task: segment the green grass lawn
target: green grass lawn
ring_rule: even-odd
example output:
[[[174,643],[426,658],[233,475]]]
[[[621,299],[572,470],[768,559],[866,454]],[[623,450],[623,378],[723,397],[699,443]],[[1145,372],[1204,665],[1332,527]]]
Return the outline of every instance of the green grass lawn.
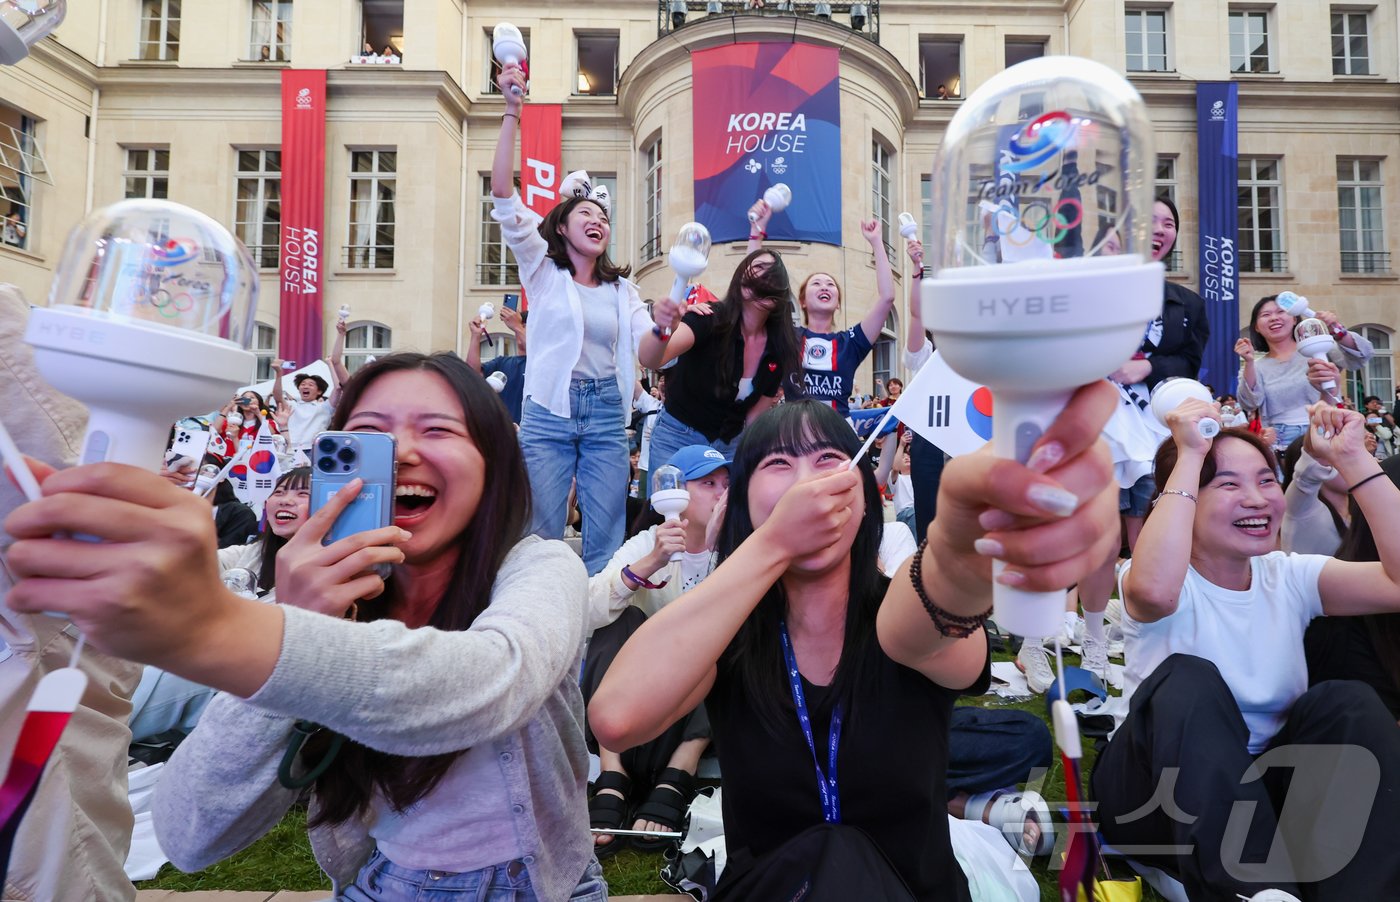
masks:
[[[329,883],[313,860],[305,828],[306,810],[294,809],[267,835],[245,851],[197,874],[183,874],[167,864],[155,879],[137,884],[142,889],[193,890],[285,890],[302,891],[329,889]],[[644,854],[627,849],[604,862],[604,872],[612,894],[621,895],[671,892],[657,875],[664,861],[660,853]],[[1054,766],[1038,789],[1055,810],[1065,801],[1064,774],[1057,755]],[[1051,869],[1046,859],[1038,859],[1032,865],[1044,902],[1058,902],[1057,884],[1058,871]],[[988,695],[964,703],[1023,709],[1045,719],[1047,710],[1042,696],[1017,703]],[[1093,747],[1085,747],[1084,774],[1091,770],[1094,757]],[[1145,886],[1143,899],[1160,901],[1160,896]],[[1009,654],[995,654],[994,660],[1012,660]]]

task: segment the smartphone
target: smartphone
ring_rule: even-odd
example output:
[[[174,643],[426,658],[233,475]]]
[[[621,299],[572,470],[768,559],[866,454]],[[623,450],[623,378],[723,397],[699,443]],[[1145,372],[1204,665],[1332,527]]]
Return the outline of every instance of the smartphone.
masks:
[[[313,515],[327,504],[330,498],[352,479],[359,478],[364,482],[357,498],[344,509],[321,542],[327,546],[344,537],[390,525],[393,521],[395,482],[395,439],[391,434],[374,432],[328,432],[319,433],[313,444],[310,511]],[[387,576],[389,567],[377,568],[381,576]]]
[[[520,297],[518,293],[505,293],[503,297],[503,305],[512,310],[518,312]]]

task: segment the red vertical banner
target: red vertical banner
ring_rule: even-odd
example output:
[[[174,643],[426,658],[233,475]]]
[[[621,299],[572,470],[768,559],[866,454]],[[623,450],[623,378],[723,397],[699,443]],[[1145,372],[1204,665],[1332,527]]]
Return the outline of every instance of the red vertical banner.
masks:
[[[281,222],[279,264],[280,306],[279,356],[303,366],[323,356],[323,301],[326,86],[326,70],[286,70],[282,72]]]
[[[561,169],[562,104],[527,104],[522,107],[521,128],[521,197],[528,208],[542,217],[558,202],[558,188],[563,174]]]

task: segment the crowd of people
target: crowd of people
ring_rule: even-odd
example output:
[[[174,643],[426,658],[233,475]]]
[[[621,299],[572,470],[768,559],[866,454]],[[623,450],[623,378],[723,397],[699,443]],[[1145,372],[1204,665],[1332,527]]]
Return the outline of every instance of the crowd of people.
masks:
[[[892,267],[874,220],[860,225],[873,259],[876,293],[860,323],[838,329],[843,287],[830,272],[796,272],[764,240],[771,209],[758,201],[747,252],[712,303],[646,302],[609,253],[611,202],[586,181],[541,219],[513,190],[522,70],[508,63],[498,76],[505,106],[491,179],[494,218],[517,261],[530,312],[501,311],[518,353],[480,360],[484,323],[472,321],[468,354],[395,352],[346,373],[341,322],[325,378],[277,366],[271,396],[243,390],[207,422],[211,447],[204,461],[170,459],[160,475],[105,464],[56,470],[76,417],[29,416],[26,437],[45,498],[22,506],[8,498],[6,643],[26,665],[67,650],[41,611],[62,613],[88,638],[94,667],[114,668],[73,728],[35,813],[98,822],[98,833],[21,840],[20,898],[130,896],[110,867],[124,828],[109,796],[121,762],[93,763],[127,722],[136,741],[178,733],[153,799],[161,849],[180,869],[200,869],[249,846],[308,798],[310,843],[339,900],[399,900],[422,887],[484,899],[603,900],[601,861],[625,848],[665,849],[684,828],[706,758],[718,769],[727,856],[718,899],[791,898],[795,881],[817,881],[829,898],[921,899],[1040,898],[1012,855],[1045,856],[1056,846],[1055,816],[1027,782],[1053,759],[1046,723],[1022,711],[957,704],[991,682],[993,583],[1046,591],[1072,586],[1060,644],[1081,643],[1083,667],[1108,682],[1110,653],[1124,655],[1122,695],[1101,708],[1115,723],[1089,782],[1103,839],[1176,877],[1190,899],[1382,897],[1400,887],[1400,861],[1385,846],[1400,800],[1400,472],[1393,414],[1374,396],[1353,411],[1326,386],[1370,359],[1371,345],[1323,311],[1337,342],[1327,361],[1298,354],[1292,315],[1262,298],[1240,343],[1239,395],[1184,403],[1158,424],[1147,399],[1164,380],[1197,377],[1210,328],[1200,296],[1172,281],[1137,353],[1106,379],[1079,390],[1024,464],[979,452],[952,459],[910,429],[893,432],[860,462],[851,410],[893,403],[905,386],[894,378],[867,397],[854,381],[896,300]],[[397,445],[394,522],[330,542],[331,528],[356,491],[336,492],[313,514],[308,454],[322,430],[392,433]],[[260,435],[273,435],[285,466],[256,514],[218,479]],[[678,470],[687,506],[668,520],[646,505],[650,479],[664,466]],[[1030,690],[1044,692],[1054,679],[1044,641],[1032,637],[1016,653]],[[904,362],[913,373],[933,355],[912,281]],[[1163,199],[1154,208],[1152,256],[1163,260],[1175,245],[1180,214]],[[85,876],[32,876],[63,857],[91,862]],[[1009,863],[994,874],[968,863],[986,860],[988,836]],[[23,372],[16,335],[0,334],[6,365]],[[6,421],[21,421],[19,401],[0,399]],[[904,249],[918,271],[924,248],[911,238]],[[35,388],[26,403],[61,410]]]

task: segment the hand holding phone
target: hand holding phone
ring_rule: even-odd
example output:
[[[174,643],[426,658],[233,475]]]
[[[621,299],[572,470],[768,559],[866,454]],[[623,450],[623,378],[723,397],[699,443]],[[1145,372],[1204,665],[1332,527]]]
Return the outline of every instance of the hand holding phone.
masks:
[[[518,311],[520,299],[519,293],[505,293],[503,296],[503,306],[513,310]]]

